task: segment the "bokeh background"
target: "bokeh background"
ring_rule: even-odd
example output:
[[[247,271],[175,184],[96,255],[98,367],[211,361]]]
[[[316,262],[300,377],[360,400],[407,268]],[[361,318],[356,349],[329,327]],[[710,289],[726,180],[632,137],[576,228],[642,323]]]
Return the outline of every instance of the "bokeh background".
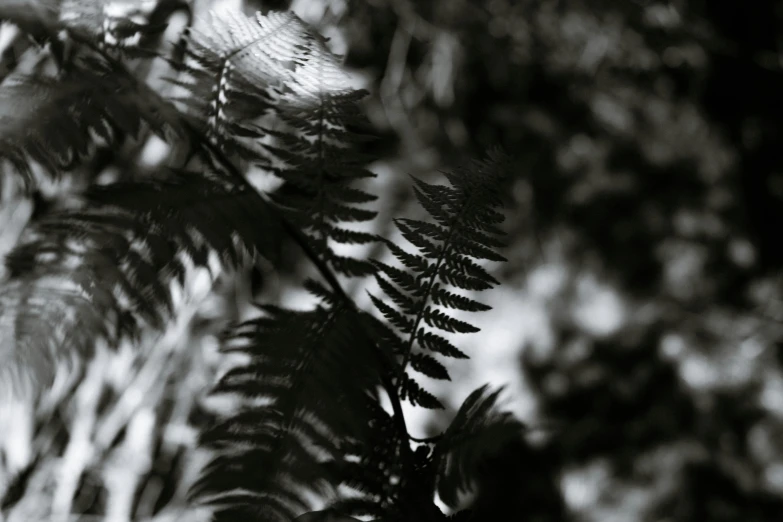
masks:
[[[480,298],[496,307],[476,321],[483,331],[457,340],[472,359],[450,366],[453,381],[428,383],[449,408],[436,412],[407,408],[409,425],[416,436],[437,434],[470,391],[487,382],[505,386],[505,405],[530,427],[527,438],[492,452],[476,475],[477,494],[467,500],[489,520],[639,522],[746,522],[783,520],[783,298],[779,273],[783,260],[783,102],[783,1],[697,0],[194,0],[197,14],[213,4],[242,6],[246,11],[290,8],[325,34],[360,84],[371,91],[364,108],[381,138],[366,150],[377,158],[374,192],[381,194],[381,233],[393,236],[389,217],[422,215],[413,201],[409,174],[438,180],[438,170],[453,167],[500,145],[515,161],[506,191],[509,263],[493,268],[503,285]],[[25,222],[33,211],[29,203],[1,207],[0,256],[9,251],[19,232],[11,214],[21,213]],[[264,296],[287,303],[302,297],[285,282],[289,274],[261,275]],[[209,320],[243,315],[223,302]],[[352,285],[359,302],[367,303],[364,284]]]
[[[510,262],[498,268],[504,286],[482,297],[496,307],[483,317],[481,333],[459,340],[473,360],[452,367],[453,382],[431,384],[452,408],[483,381],[506,386],[506,404],[531,426],[529,438],[492,455],[479,475],[476,502],[489,514],[515,513],[514,521],[783,521],[783,305],[779,272],[783,258],[783,159],[781,134],[783,82],[783,1],[727,2],[704,0],[294,0],[292,8],[321,29],[372,93],[366,109],[383,138],[372,151],[385,158],[375,168],[397,201],[388,202],[390,213],[415,213],[407,174],[427,176],[499,145],[514,156],[517,166],[506,190]],[[414,429],[433,434],[447,423],[450,412],[409,411]]]

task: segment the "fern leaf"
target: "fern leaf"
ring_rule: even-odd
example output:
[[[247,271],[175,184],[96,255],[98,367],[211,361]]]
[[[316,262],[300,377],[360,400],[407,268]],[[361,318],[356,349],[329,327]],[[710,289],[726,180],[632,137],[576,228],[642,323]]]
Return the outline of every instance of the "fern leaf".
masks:
[[[411,355],[410,361],[412,368],[422,374],[434,379],[450,380],[450,377],[446,368],[438,361],[433,357],[429,355],[421,353],[415,353]]]
[[[429,251],[431,243],[427,243],[422,247],[416,244],[418,238],[424,238],[441,242],[449,241],[450,234],[448,229],[438,225],[422,221],[403,218],[398,218],[394,222],[404,235],[409,234],[411,238],[405,237],[413,244],[419,248]],[[437,254],[440,249],[436,247],[432,250]]]
[[[493,232],[488,233],[471,227],[464,227],[457,231],[456,233],[458,240],[471,241],[490,248],[502,248],[506,246],[504,242],[491,235],[493,233],[501,233],[493,229]]]
[[[502,233],[495,225],[503,220],[502,214],[493,208],[499,204],[498,188],[505,160],[496,154],[487,161],[479,162],[446,174],[451,185],[436,185],[414,179],[416,197],[435,222],[410,219],[396,219],[395,223],[405,239],[420,251],[414,254],[386,240],[392,254],[406,269],[401,269],[376,261],[376,279],[381,289],[402,312],[398,312],[378,297],[372,297],[373,302],[384,318],[395,327],[403,339],[387,347],[390,353],[398,353],[396,345],[405,345],[397,383],[401,395],[418,404],[436,404],[405,372],[408,362],[417,370],[433,378],[448,378],[447,370],[429,355],[413,354],[414,346],[449,357],[463,358],[467,356],[448,340],[431,330],[453,333],[472,333],[480,330],[468,322],[448,315],[442,308],[473,312],[490,310],[489,306],[452,291],[445,285],[468,291],[488,290],[499,283],[485,268],[471,258],[499,261],[505,259],[492,250],[502,243],[493,236]]]
[[[329,464],[339,484],[350,488],[361,495],[339,499],[331,507],[334,512],[354,516],[368,516],[380,519],[387,519],[400,506],[401,482],[410,470],[406,469],[404,455],[410,451],[407,440],[403,439],[394,424],[392,417],[374,400],[368,400],[363,417],[368,420],[368,431],[363,438],[356,438],[354,443],[344,444],[342,457]]]
[[[426,257],[419,256],[411,254],[390,241],[385,241],[386,244],[394,256],[407,268],[418,273],[423,273],[428,271],[431,266]]]
[[[295,519],[294,522],[360,522],[359,520],[351,517],[347,517],[333,516],[332,512],[328,510],[323,510],[325,511],[311,512],[307,513],[300,516]]]
[[[203,125],[208,137],[221,146],[230,146],[236,135],[260,137],[260,132],[246,125],[272,111],[279,103],[285,91],[291,92],[296,79],[303,75],[302,67],[309,67],[312,60],[322,64],[332,58],[324,46],[323,53],[317,56],[311,43],[315,38],[308,27],[294,13],[272,12],[250,18],[229,10],[213,10],[189,32],[186,59],[180,64],[173,64],[183,73],[183,77],[174,79],[174,83],[186,89],[189,93],[179,99]],[[329,69],[335,75],[344,75],[335,62]]]
[[[420,296],[423,289],[415,277],[408,272],[399,269],[379,261],[373,261],[373,265],[380,271],[386,275],[396,284],[402,287],[405,291],[410,293],[415,296]]]
[[[133,213],[136,218],[157,227],[163,228],[186,248],[188,253],[200,260],[205,260],[205,251],[215,251],[228,264],[237,265],[242,252],[248,251],[259,254],[273,262],[278,261],[283,232],[279,217],[271,210],[270,204],[259,194],[248,185],[234,186],[218,174],[214,179],[205,178],[203,174],[184,171],[170,171],[153,180],[119,183],[103,187],[94,187],[86,196],[91,203]]]
[[[327,309],[320,307],[308,312],[294,312],[275,307],[263,306],[264,316],[241,324],[227,333],[224,343],[225,349],[242,351],[250,356],[250,363],[235,368],[222,377],[214,389],[214,393],[233,393],[247,400],[246,407],[207,430],[202,439],[207,446],[224,451],[211,464],[193,490],[193,495],[217,506],[216,520],[232,520],[241,512],[263,513],[270,520],[289,520],[306,506],[306,490],[325,492],[331,475],[324,461],[337,459],[340,455],[338,441],[346,438],[363,440],[367,431],[365,411],[370,392],[378,381],[371,370],[373,361],[368,359],[371,352],[356,329],[355,313],[339,306]],[[267,404],[259,407],[256,398],[266,398]],[[245,442],[238,450],[236,436]],[[241,496],[233,495],[234,490],[244,491]]]
[[[454,251],[460,254],[482,260],[486,260],[498,262],[505,262],[507,259],[493,251],[492,249],[461,237],[452,237],[452,242]]]
[[[391,298],[395,305],[408,315],[414,315],[416,312],[416,303],[414,299],[397,289],[395,286],[380,275],[376,275],[376,279],[382,291]]]
[[[365,314],[368,329],[372,334],[373,339],[376,339],[376,344],[381,347],[394,356],[400,356],[405,353],[406,347],[402,340],[393,328],[383,321],[369,314]]]
[[[252,155],[252,149],[237,137],[256,137],[260,134],[251,123],[271,111],[276,97],[275,89],[279,86],[281,65],[273,54],[267,53],[265,48],[278,32],[290,30],[291,19],[274,14],[270,18],[260,17],[254,20],[228,10],[212,11],[188,31],[184,61],[171,63],[181,73],[179,77],[171,79],[172,83],[184,89],[186,94],[173,99],[182,104],[208,138],[227,152],[240,152],[245,150]]]
[[[407,400],[414,406],[418,405],[428,409],[444,409],[442,403],[432,394],[424,389],[415,381],[406,374],[402,374],[402,381],[399,388],[400,394],[400,399]]]
[[[332,269],[350,277],[362,277],[374,273],[373,265],[367,261],[347,256],[343,256],[336,254],[329,248],[316,247],[315,250],[321,254],[323,260],[330,265]]]
[[[363,244],[372,243],[378,241],[378,237],[374,234],[373,234],[346,229],[339,227],[331,226],[326,230],[331,240],[344,244]]]
[[[452,256],[447,259],[444,264],[450,268],[455,269],[470,277],[483,281],[492,286],[501,284],[485,270],[485,269],[468,258],[457,256]]]
[[[188,93],[178,98],[209,138],[224,150],[260,164],[282,178],[286,184],[273,198],[312,241],[313,247],[335,271],[350,276],[364,276],[373,272],[367,263],[335,253],[329,241],[346,244],[366,243],[371,240],[367,233],[340,227],[341,223],[360,223],[374,219],[376,212],[355,206],[373,200],[374,196],[349,185],[352,181],[374,176],[361,165],[361,158],[350,151],[351,145],[364,139],[365,121],[356,104],[367,93],[352,88],[350,80],[337,59],[326,47],[324,39],[292,13],[273,12],[251,18],[225,11],[214,11],[190,33],[186,60],[178,67],[182,75],[174,81]],[[283,130],[274,130],[270,122],[283,126]]]
[[[414,190],[414,194],[419,203],[427,212],[427,213],[439,223],[448,224],[451,215],[448,209],[449,195],[447,187],[430,184],[416,178],[412,178],[415,184]]]
[[[368,407],[363,416],[369,420],[370,432],[363,437],[347,440],[341,447],[343,453],[342,458],[330,463],[340,484],[348,487],[360,495],[352,494],[331,504],[331,511],[336,515],[369,516],[380,520],[397,521],[429,522],[444,520],[442,513],[432,503],[435,481],[428,458],[421,460],[418,449],[414,454],[411,450],[404,430],[400,432],[391,416],[383,410],[376,400],[368,400]],[[442,408],[440,401],[406,376],[400,391],[401,397],[428,408]],[[425,354],[417,354],[411,366],[436,378],[445,378],[447,374],[444,367],[433,358]],[[381,321],[370,316],[362,316],[368,319],[372,338],[379,342],[393,344],[400,341],[397,335]],[[402,345],[399,350],[393,349],[392,353],[399,353],[405,349]]]
[[[492,283],[484,279],[470,276],[455,268],[444,263],[438,269],[437,274],[439,279],[445,283],[464,290],[475,291],[480,291],[487,290],[492,288]]]
[[[479,328],[477,328],[464,321],[461,321],[448,316],[436,308],[426,307],[423,316],[426,323],[432,326],[448,332],[467,333],[479,332]]]
[[[331,306],[337,304],[337,301],[334,295],[322,284],[312,279],[308,278],[303,285],[311,294],[319,298],[323,302]]]
[[[322,92],[312,103],[318,102],[317,110],[310,111],[304,106],[298,106],[295,110],[287,106],[281,117],[292,129],[291,133],[278,135],[282,146],[269,149],[281,165],[274,172],[289,184],[295,186],[298,197],[279,198],[279,202],[303,227],[321,251],[331,250],[330,241],[346,244],[346,235],[332,235],[333,229],[343,223],[361,223],[372,220],[376,216],[376,212],[355,206],[375,198],[361,190],[351,187],[350,183],[374,176],[362,166],[358,157],[350,148],[353,137],[349,122],[358,120],[356,102],[365,94],[349,90],[344,94],[333,96],[328,92]],[[336,264],[332,263],[335,270],[350,276]],[[357,234],[366,234],[358,231],[348,231]],[[372,273],[366,270],[362,275]],[[304,104],[312,102],[305,99]]]
[[[510,414],[497,411],[497,399],[503,388],[490,392],[486,385],[477,389],[466,398],[449,427],[435,446],[433,453],[433,463],[436,473],[437,492],[443,502],[450,507],[458,506],[460,493],[468,491],[474,474],[483,457],[502,447],[509,441],[522,436],[525,427]]]
[[[473,312],[488,311],[491,307],[467,297],[453,293],[436,283],[433,288],[431,295],[434,303],[445,307],[463,311]]]
[[[428,236],[413,228],[406,225],[405,221],[398,219],[395,224],[402,234],[405,239],[419,249],[422,255],[426,259],[435,259],[439,254],[439,249],[438,245],[430,241]],[[434,229],[435,234],[440,236],[444,241],[447,236],[446,231],[438,227]]]
[[[97,138],[109,145],[123,135],[138,136],[143,121],[163,137],[175,136],[184,138],[185,132],[180,125],[175,109],[164,102],[151,90],[134,79],[125,71],[94,56],[84,56],[79,59],[78,65],[60,79],[36,75],[30,76],[10,75],[0,88],[0,157],[9,161],[24,177],[27,184],[31,183],[33,178],[28,160],[39,162],[51,175],[70,169],[80,160],[90,153]]]
[[[420,329],[417,334],[417,340],[421,346],[430,350],[448,357],[463,359],[467,359],[468,356],[449,341],[443,337],[432,332]]]
[[[408,330],[413,328],[413,322],[412,320],[371,294],[369,295],[372,301],[378,309],[389,322],[396,327],[402,330]]]

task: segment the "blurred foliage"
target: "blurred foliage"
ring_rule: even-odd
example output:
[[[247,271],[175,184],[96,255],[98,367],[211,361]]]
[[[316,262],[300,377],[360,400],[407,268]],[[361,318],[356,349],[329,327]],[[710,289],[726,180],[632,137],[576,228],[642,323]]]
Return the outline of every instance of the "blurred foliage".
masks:
[[[783,334],[779,271],[783,258],[783,179],[779,96],[783,89],[783,2],[737,2],[625,0],[485,0],[332,0],[324,3],[322,26],[337,27],[345,37],[347,64],[368,74],[374,98],[369,110],[376,124],[387,131],[384,150],[411,163],[448,164],[500,144],[517,157],[519,177],[509,186],[516,240],[506,253],[512,260],[505,276],[529,290],[540,275],[555,273],[557,282],[540,304],[547,309],[549,335],[522,341],[520,367],[541,416],[556,426],[542,440],[504,449],[492,469],[479,474],[477,504],[492,513],[522,512],[524,520],[724,521],[779,520],[783,517]],[[615,305],[603,308],[590,294],[605,293]]]

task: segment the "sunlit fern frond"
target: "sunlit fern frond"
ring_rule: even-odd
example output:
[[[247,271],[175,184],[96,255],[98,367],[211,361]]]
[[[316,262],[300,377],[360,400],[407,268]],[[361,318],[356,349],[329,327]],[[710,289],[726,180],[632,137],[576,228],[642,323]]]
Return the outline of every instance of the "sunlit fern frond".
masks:
[[[4,0],[0,5],[0,19],[9,21],[35,36],[48,38],[56,42],[69,36],[91,43],[102,49],[121,51],[126,54],[135,54],[142,53],[145,39],[160,32],[166,25],[151,23],[150,17],[153,12],[172,9],[186,2],[178,0]]]
[[[175,98],[198,123],[199,127],[212,142],[230,153],[238,153],[255,159],[259,159],[258,148],[244,138],[258,139],[262,134],[258,120],[273,111],[294,76],[297,60],[301,53],[299,41],[310,34],[310,29],[293,13],[272,12],[265,16],[258,13],[252,18],[227,10],[215,10],[197,22],[189,31],[184,61],[173,64],[181,74],[171,82],[184,89],[185,94]]]
[[[465,400],[448,428],[434,446],[432,464],[437,491],[441,500],[450,507],[456,507],[460,499],[460,494],[469,491],[475,474],[482,459],[503,447],[512,440],[522,438],[525,426],[510,413],[499,411],[497,405],[498,398],[503,388],[492,391],[485,385],[473,391]]]
[[[451,287],[468,292],[490,289],[498,283],[476,260],[503,261],[503,257],[494,251],[503,245],[498,238],[503,233],[496,225],[505,219],[496,209],[500,204],[499,187],[504,171],[504,157],[494,153],[488,160],[475,162],[446,175],[451,185],[434,185],[416,179],[415,195],[435,223],[411,219],[397,219],[395,223],[405,239],[420,251],[415,255],[386,239],[386,244],[404,268],[398,268],[379,261],[374,262],[378,271],[376,278],[382,291],[388,296],[389,302],[371,295],[373,302],[384,318],[401,334],[401,339],[392,333],[385,334],[390,351],[403,357],[397,385],[402,398],[425,407],[441,407],[436,398],[424,390],[406,372],[408,362],[415,371],[435,379],[448,379],[446,368],[432,354],[460,358],[468,357],[438,331],[449,333],[470,333],[478,331],[476,327],[447,313],[449,309],[464,312],[487,311],[490,307],[466,295],[455,292]]]
[[[221,377],[212,393],[234,395],[241,399],[243,406],[204,432],[201,442],[218,453],[193,491],[193,497],[216,506],[216,521],[288,521],[309,508],[308,495],[329,493],[335,480],[326,462],[335,460],[341,453],[341,441],[348,436],[363,440],[367,428],[365,410],[370,396],[378,382],[370,342],[357,326],[356,310],[338,304],[306,311],[293,311],[267,305],[260,307],[261,317],[247,321],[229,329],[224,339],[223,350],[229,353],[243,353],[248,363],[237,366]]]
[[[87,207],[55,213],[38,221],[24,232],[19,245],[7,256],[9,282],[0,287],[0,324],[9,326],[0,330],[0,345],[5,351],[3,366],[23,376],[32,372],[39,384],[50,378],[53,363],[62,355],[74,352],[89,356],[93,340],[102,338],[112,345],[137,334],[143,326],[160,330],[183,298],[182,289],[190,278],[202,278],[208,289],[223,265],[237,266],[247,253],[275,260],[281,243],[280,223],[259,194],[250,188],[234,189],[189,173],[172,173],[169,179],[95,187],[86,194]]]
[[[287,209],[292,220],[311,237],[314,248],[334,270],[349,275],[368,275],[374,269],[365,261],[335,253],[329,241],[345,245],[365,244],[375,240],[374,236],[363,231],[340,226],[345,222],[371,221],[376,212],[355,205],[374,201],[375,197],[359,188],[351,186],[350,182],[374,176],[363,166],[364,158],[350,147],[368,137],[368,127],[357,102],[367,94],[353,87],[339,60],[326,46],[323,38],[292,13],[272,13],[252,18],[217,10],[191,32],[186,59],[179,67],[183,74],[173,81],[188,93],[178,99],[195,119],[203,133],[228,153],[234,153],[258,163],[288,183],[275,199]]]
[[[335,515],[333,511],[327,510],[321,510],[306,513],[296,518],[293,522],[360,522],[359,520],[351,517]]]
[[[5,159],[31,184],[33,176],[29,161],[37,161],[51,176],[70,169],[93,150],[96,143],[112,144],[125,136],[138,136],[144,123],[163,137],[185,139],[186,135],[175,109],[144,84],[136,80],[116,63],[110,63],[98,56],[87,54],[79,57],[75,66],[59,79],[41,74],[9,76],[0,87],[0,159]]]

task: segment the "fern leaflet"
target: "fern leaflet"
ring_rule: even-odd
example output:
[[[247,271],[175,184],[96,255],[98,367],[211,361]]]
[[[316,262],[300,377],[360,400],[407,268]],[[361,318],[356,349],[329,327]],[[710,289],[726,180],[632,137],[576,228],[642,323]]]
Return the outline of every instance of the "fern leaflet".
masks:
[[[264,316],[238,325],[227,333],[223,346],[224,351],[246,353],[250,361],[231,370],[220,379],[212,393],[238,394],[244,405],[237,413],[227,416],[203,433],[202,442],[218,451],[218,455],[207,468],[192,492],[194,496],[217,506],[216,520],[232,521],[250,513],[271,521],[288,521],[306,507],[306,491],[327,492],[335,479],[325,463],[341,455],[340,441],[350,437],[363,440],[367,429],[365,417],[360,415],[378,378],[373,376],[371,352],[356,325],[354,312],[339,305],[302,312],[286,310],[272,306],[261,306]]]

